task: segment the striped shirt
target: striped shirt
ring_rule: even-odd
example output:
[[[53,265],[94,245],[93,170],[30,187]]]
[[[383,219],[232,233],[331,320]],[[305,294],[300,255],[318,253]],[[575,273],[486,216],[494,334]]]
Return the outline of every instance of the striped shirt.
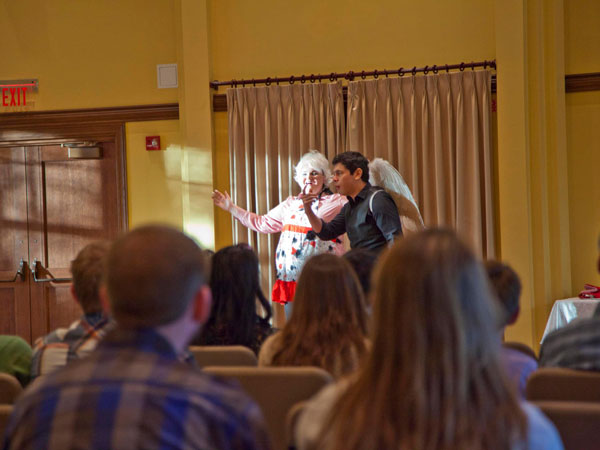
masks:
[[[169,343],[154,330],[136,330],[112,330],[89,356],[38,380],[17,402],[5,436],[4,449],[109,449],[163,449],[255,449],[270,448],[260,409],[237,386],[205,374],[200,370],[180,361]]]
[[[113,322],[100,312],[91,314],[85,314],[78,320],[74,322],[67,328],[60,328],[43,337],[37,339],[34,344],[31,366],[31,379],[44,375],[64,366],[68,363],[86,356],[95,348],[97,344],[113,326]]]
[[[567,325],[552,332],[544,339],[540,351],[540,366],[562,367],[581,370],[600,370],[600,308],[596,308],[593,316],[588,318],[575,319]]]

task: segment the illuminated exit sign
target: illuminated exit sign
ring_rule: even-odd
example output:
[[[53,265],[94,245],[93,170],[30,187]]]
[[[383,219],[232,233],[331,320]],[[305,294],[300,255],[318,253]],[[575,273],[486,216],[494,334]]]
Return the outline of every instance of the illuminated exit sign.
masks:
[[[37,92],[38,88],[38,79],[23,79],[21,80],[0,80],[0,105],[3,107],[12,107],[27,106],[28,98],[28,93]]]

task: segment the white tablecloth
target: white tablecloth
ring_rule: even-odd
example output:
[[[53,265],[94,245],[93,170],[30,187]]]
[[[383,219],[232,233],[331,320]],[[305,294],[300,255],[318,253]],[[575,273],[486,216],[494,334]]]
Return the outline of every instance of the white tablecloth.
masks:
[[[576,297],[554,301],[555,302],[553,306],[541,341],[551,332],[566,325],[574,319],[588,317],[592,316],[596,308],[600,302],[600,299],[581,299]]]

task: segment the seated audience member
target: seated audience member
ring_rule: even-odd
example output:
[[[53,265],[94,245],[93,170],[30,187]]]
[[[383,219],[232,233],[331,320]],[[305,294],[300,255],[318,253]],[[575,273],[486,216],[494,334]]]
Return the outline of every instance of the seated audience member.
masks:
[[[500,346],[495,325],[494,304],[483,267],[452,231],[430,229],[405,238],[381,257],[374,272],[374,319],[371,351],[364,365],[354,376],[325,388],[305,408],[298,421],[296,440],[299,449],[462,449],[477,450],[526,448],[530,450],[562,449],[560,438],[552,423],[534,406],[519,400],[503,374],[500,358]]]
[[[365,297],[366,303],[369,304],[369,299],[372,271],[377,260],[378,254],[366,248],[357,248],[346,252],[343,256],[344,259],[349,262],[358,277],[360,283]]]
[[[28,389],[16,404],[6,434],[4,449],[32,448],[57,449],[81,448],[92,449],[175,448],[220,449],[240,449],[269,448],[268,441],[260,410],[238,387],[212,377],[178,359],[178,355],[185,351],[191,338],[210,315],[211,292],[205,280],[208,271],[206,258],[194,242],[179,231],[163,226],[145,226],[129,232],[114,243],[107,257],[105,280],[107,289],[100,292],[102,300],[110,308],[116,324],[90,355],[40,379]]]
[[[14,376],[24,388],[30,380],[30,371],[32,351],[31,347],[25,340],[18,336],[0,335],[0,372]]]
[[[32,380],[37,377],[53,371],[87,355],[95,348],[99,340],[103,338],[112,325],[111,321],[103,311],[99,296],[99,292],[105,258],[109,248],[109,242],[96,242],[85,246],[71,263],[72,282],[71,293],[73,298],[81,307],[84,314],[67,328],[60,328],[43,337],[37,339],[35,343],[31,366],[31,376]]]
[[[240,244],[221,249],[212,256],[212,266],[210,284],[213,298],[211,316],[198,337],[193,341],[193,345],[242,345],[250,348],[257,354],[263,342],[272,332],[269,320],[271,316],[271,308],[260,287],[258,258],[252,248],[245,244]],[[256,299],[266,312],[266,317],[259,316],[256,312]]]
[[[521,283],[519,278],[512,268],[500,262],[491,260],[484,263],[489,278],[491,282],[491,286],[500,304],[500,331],[502,335],[506,326],[514,324],[518,317],[520,310],[519,300],[521,293]],[[506,347],[501,347],[501,356],[503,364],[510,379],[518,390],[519,394],[524,398],[525,394],[525,389],[527,380],[531,373],[537,369],[538,364],[535,359],[521,351]]]
[[[581,370],[600,370],[600,304],[595,310],[592,317],[576,319],[565,326],[548,334],[542,343],[540,351],[540,366],[547,366],[562,367]],[[598,244],[598,254],[597,269],[600,274],[600,238]]]
[[[266,340],[261,349],[259,356],[259,366],[317,366],[326,370],[337,378],[355,371],[366,354],[368,349],[366,315],[363,296],[358,279],[348,262],[341,257],[329,254],[322,254],[310,258],[305,265],[299,277],[294,299],[294,311],[283,329]]]

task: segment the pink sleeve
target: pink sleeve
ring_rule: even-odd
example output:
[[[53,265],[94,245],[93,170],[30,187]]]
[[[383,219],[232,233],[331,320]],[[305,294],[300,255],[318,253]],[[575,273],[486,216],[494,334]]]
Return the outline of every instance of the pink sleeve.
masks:
[[[259,215],[245,210],[237,205],[232,205],[231,214],[245,226],[254,231],[264,233],[276,233],[282,231],[284,218],[287,210],[288,210],[293,199],[292,197],[288,197],[288,199],[269,211],[266,215]]]
[[[347,198],[339,194],[332,194],[321,198],[322,203],[317,213],[318,217],[322,219],[326,222],[330,221],[340,212],[342,208],[347,202]]]

